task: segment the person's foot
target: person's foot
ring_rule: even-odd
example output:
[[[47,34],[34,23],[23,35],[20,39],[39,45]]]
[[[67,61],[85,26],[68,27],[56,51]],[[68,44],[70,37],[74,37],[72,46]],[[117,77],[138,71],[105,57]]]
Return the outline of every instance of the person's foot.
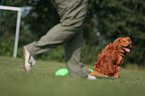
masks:
[[[24,63],[24,68],[26,72],[31,72],[32,68],[32,67],[35,63],[36,61],[30,54],[25,46],[24,45],[23,49]]]
[[[95,80],[97,78],[95,76],[88,74],[88,77],[87,78],[91,80]]]

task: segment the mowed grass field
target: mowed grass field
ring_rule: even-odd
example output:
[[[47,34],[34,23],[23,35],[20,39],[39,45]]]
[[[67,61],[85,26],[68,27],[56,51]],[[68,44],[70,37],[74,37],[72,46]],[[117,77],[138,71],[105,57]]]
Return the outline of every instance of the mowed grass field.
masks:
[[[65,64],[64,63],[49,61],[44,61],[38,60],[36,64],[33,68],[33,72],[31,74],[25,73],[24,69],[23,68],[23,59],[21,58],[6,57],[0,56],[0,96],[145,96],[145,71],[143,70],[134,70],[122,69],[120,78],[116,79],[112,79],[98,78],[95,80],[90,80],[83,78],[78,78],[63,76],[55,76],[55,72],[59,69],[61,68],[65,68]],[[92,66],[87,66],[92,69],[94,67]]]

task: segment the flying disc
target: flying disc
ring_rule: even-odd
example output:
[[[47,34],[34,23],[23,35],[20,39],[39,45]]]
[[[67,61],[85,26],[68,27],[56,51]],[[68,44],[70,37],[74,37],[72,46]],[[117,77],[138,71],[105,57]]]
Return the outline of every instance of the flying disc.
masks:
[[[64,68],[60,68],[62,69],[57,70],[55,74],[57,76],[69,76],[69,74],[68,69]]]
[[[60,68],[62,69],[57,70],[55,74],[57,76],[69,76],[69,73],[67,68]],[[90,69],[88,69],[92,72],[94,70]]]

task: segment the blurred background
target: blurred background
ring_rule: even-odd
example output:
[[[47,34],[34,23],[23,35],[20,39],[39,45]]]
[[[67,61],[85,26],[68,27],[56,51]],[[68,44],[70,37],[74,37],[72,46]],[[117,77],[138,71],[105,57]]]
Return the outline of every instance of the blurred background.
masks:
[[[142,67],[142,69],[145,65],[145,47],[144,49],[145,43],[145,0],[89,0],[88,11],[86,19],[84,25],[83,29],[84,35],[83,52],[82,57],[83,55],[83,62],[86,64],[90,64],[94,65],[96,61],[97,56],[106,45],[113,41],[120,36],[123,37],[129,36],[131,39],[133,43],[133,48],[132,48],[130,53],[126,56],[123,66],[126,67]],[[20,30],[19,39],[18,53],[17,57],[22,58],[23,54],[22,53],[22,48],[24,45],[29,43],[33,41],[39,40],[40,37],[48,32],[48,30],[54,26],[55,24],[59,23],[59,17],[56,10],[52,5],[50,1],[51,0],[0,0],[0,5],[18,7],[22,8],[21,26]],[[15,11],[10,11],[0,10],[0,55],[3,56],[13,56],[15,33],[17,15]],[[57,48],[51,50],[50,52],[42,54],[39,59],[46,60],[53,60],[61,62],[64,62],[64,53],[63,44],[62,46],[58,46]]]

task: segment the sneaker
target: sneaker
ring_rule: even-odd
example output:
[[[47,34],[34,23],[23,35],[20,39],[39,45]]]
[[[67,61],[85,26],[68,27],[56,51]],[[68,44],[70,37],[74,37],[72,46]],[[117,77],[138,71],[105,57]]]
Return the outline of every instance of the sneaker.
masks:
[[[95,76],[88,74],[87,78],[91,80],[95,80],[97,78]]]
[[[23,48],[24,62],[24,68],[26,72],[31,72],[32,70],[32,66],[35,66],[33,65],[37,62],[36,61],[30,54],[25,46]]]

